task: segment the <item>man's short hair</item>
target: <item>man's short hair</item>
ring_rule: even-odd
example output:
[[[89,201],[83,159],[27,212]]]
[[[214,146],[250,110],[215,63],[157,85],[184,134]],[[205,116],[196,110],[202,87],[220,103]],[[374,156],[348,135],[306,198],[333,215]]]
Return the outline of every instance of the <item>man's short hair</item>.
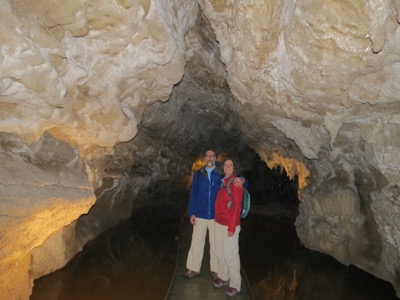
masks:
[[[203,155],[204,153],[204,157],[208,151],[212,151],[215,155],[217,158],[217,154],[214,148],[208,148],[204,151]]]

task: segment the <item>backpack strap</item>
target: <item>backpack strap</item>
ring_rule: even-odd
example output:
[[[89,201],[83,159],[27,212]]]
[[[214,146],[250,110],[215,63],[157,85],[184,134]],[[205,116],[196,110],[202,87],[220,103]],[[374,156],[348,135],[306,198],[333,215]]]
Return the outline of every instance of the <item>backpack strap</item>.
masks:
[[[221,186],[219,187],[223,188],[227,188],[228,195],[231,196],[232,192],[231,194],[230,186],[234,181],[237,178],[235,177],[233,178],[231,178],[228,182],[227,186],[224,185],[224,181],[222,179]]]
[[[224,180],[222,180],[221,187],[222,188],[227,188],[227,191],[230,198],[230,201],[228,203],[228,208],[231,209],[232,209],[232,203],[233,205],[232,198],[232,194],[230,189],[230,185],[233,183],[236,178],[237,177],[232,177],[234,178],[231,178],[228,182],[227,186],[224,185]]]

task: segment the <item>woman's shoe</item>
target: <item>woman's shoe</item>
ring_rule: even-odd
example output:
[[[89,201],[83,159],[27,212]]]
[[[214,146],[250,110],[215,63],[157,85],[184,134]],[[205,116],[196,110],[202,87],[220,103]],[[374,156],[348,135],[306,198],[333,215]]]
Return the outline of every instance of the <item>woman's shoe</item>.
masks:
[[[219,278],[218,278],[214,280],[213,283],[214,287],[219,288],[226,286],[230,285],[229,284],[229,281],[225,281]]]
[[[239,292],[238,290],[232,287],[228,287],[226,294],[231,297],[235,297]]]

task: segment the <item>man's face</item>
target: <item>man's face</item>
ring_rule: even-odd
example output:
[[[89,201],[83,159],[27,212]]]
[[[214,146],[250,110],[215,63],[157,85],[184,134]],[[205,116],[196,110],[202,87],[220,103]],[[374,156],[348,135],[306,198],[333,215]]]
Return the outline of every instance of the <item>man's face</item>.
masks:
[[[216,160],[216,156],[214,152],[210,150],[206,151],[204,159],[205,159],[206,166],[209,167],[214,167],[215,165]]]

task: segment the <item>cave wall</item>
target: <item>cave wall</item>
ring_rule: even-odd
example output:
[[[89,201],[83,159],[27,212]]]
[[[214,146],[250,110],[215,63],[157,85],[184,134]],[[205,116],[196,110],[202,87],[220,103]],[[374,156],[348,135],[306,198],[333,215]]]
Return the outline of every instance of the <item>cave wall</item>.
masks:
[[[62,267],[80,249],[76,244],[73,237],[75,220],[81,215],[88,212],[96,199],[83,162],[76,149],[71,148],[67,143],[61,142],[46,133],[29,147],[21,141],[19,137],[9,134],[2,134],[0,140],[1,149],[0,156],[0,185],[1,193],[0,212],[0,283],[1,299],[28,299],[31,292],[33,276],[37,274],[43,275]],[[50,245],[44,259],[39,253],[33,254],[34,250],[42,245],[46,248],[47,239],[51,236],[57,236],[58,242]]]
[[[270,168],[281,166],[290,177],[299,177],[300,212],[296,222],[298,235],[306,247],[329,254],[344,264],[352,264],[392,283],[399,294],[400,244],[399,191],[400,58],[399,1],[371,0],[355,4],[351,1],[271,0],[266,1],[214,0],[187,0],[159,1],[139,0],[93,1],[0,0],[0,171],[2,190],[7,191],[1,194],[0,293],[10,299],[27,299],[34,279],[63,266],[89,240],[129,215],[139,193],[159,179],[178,183],[190,172],[190,164],[207,145],[236,150],[246,144],[250,145]],[[13,236],[21,237],[11,243]]]
[[[34,279],[62,267],[91,238],[130,215],[133,200],[138,190],[152,183],[156,178],[173,177],[175,172],[189,169],[190,162],[187,157],[171,161],[170,156],[179,156],[180,151],[143,135],[139,137],[137,128],[145,108],[154,102],[168,100],[173,87],[183,77],[185,62],[185,34],[194,23],[198,12],[197,2],[191,1],[67,1],[4,1],[0,2],[0,130],[2,187],[9,192],[1,194],[0,294],[7,299],[28,299]],[[45,136],[53,141],[54,146],[40,147]],[[142,175],[140,163],[151,172]],[[11,242],[13,236],[20,236],[15,242]],[[135,138],[135,143],[123,144]],[[53,170],[53,165],[60,165],[58,170]],[[130,170],[139,175],[131,176]]]

